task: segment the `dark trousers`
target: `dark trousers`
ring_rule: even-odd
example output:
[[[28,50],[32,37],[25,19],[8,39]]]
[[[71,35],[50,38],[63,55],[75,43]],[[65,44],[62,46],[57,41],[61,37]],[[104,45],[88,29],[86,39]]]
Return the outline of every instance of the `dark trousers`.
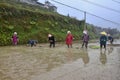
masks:
[[[113,40],[110,40],[110,43],[113,44]]]
[[[50,42],[50,49],[52,46],[55,47],[55,42]]]
[[[88,45],[88,41],[83,41],[82,45],[82,49],[85,44],[86,49]]]
[[[104,49],[106,49],[106,44],[100,44],[100,46],[101,50],[104,45]]]
[[[67,44],[68,49],[70,46],[72,49],[72,44]]]

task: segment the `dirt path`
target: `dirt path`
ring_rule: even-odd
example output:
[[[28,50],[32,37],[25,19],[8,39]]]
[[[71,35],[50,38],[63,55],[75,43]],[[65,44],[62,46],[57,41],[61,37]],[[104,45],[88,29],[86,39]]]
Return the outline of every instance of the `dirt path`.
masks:
[[[103,50],[102,52],[98,49],[92,49],[88,48],[86,51],[86,49],[82,49],[78,48],[82,45],[75,43],[73,46],[73,48],[68,49],[65,44],[57,44],[55,48],[49,48],[48,45],[50,44],[40,44],[36,47],[16,46],[15,47],[11,46],[4,47],[0,47],[0,80],[120,80],[120,47],[112,47],[108,46],[106,51]]]

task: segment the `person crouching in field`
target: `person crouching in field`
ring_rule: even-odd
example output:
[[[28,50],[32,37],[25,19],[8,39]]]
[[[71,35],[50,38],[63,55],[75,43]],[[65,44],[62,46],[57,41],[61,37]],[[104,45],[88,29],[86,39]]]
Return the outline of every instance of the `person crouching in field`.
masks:
[[[110,42],[110,44],[113,44],[114,39],[113,38],[109,33],[108,35],[108,39]]]
[[[17,45],[19,40],[17,35],[17,31],[16,33],[15,31],[11,39],[13,44],[13,45]]]
[[[31,46],[32,47],[37,45],[38,41],[36,40],[30,40],[27,42],[27,46]]]
[[[67,31],[66,42],[66,44],[68,48],[71,47],[72,48],[73,35],[72,35],[70,31]]]
[[[50,44],[49,46],[51,49],[52,46],[55,47],[55,38],[52,34],[48,34],[48,40]]]

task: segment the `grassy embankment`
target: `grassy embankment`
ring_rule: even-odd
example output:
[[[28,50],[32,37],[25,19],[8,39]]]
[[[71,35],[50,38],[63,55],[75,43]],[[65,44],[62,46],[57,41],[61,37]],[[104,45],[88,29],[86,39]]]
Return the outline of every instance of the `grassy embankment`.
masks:
[[[0,46],[7,45],[11,45],[11,37],[14,31],[16,31],[18,34],[20,40],[19,44],[26,44],[26,42],[30,39],[36,39],[40,42],[38,43],[47,42],[47,34],[49,33],[53,33],[51,34],[55,35],[57,41],[64,41],[65,39],[66,33],[69,29],[72,32],[76,40],[79,39],[82,34],[84,23],[84,21],[80,21],[73,18],[72,18],[58,14],[59,13],[52,12],[48,10],[41,8],[37,6],[34,6],[26,4],[14,2],[2,2],[1,0],[0,7]],[[88,29],[90,29],[91,31],[92,32],[92,28],[89,27]],[[92,33],[89,34],[93,35],[93,33]]]

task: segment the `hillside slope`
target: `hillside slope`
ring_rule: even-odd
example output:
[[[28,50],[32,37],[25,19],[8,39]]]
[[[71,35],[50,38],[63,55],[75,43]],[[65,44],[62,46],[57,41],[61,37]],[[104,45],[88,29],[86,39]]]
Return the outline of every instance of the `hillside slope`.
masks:
[[[22,8],[18,8],[13,5],[11,5],[7,3],[0,3],[0,45],[11,45],[11,37],[14,31],[18,32],[18,35],[20,40],[19,44],[26,44],[26,42],[30,39],[37,39],[40,43],[43,42],[47,42],[47,34],[50,33],[54,34],[56,38],[57,41],[64,41],[65,39],[66,33],[69,29],[72,32],[75,38],[75,39],[79,39],[80,35],[82,35],[83,28],[84,22],[85,21],[80,21],[72,18],[60,15],[56,13],[50,14],[52,13],[48,13],[50,12],[43,13],[39,11],[34,11]]]

